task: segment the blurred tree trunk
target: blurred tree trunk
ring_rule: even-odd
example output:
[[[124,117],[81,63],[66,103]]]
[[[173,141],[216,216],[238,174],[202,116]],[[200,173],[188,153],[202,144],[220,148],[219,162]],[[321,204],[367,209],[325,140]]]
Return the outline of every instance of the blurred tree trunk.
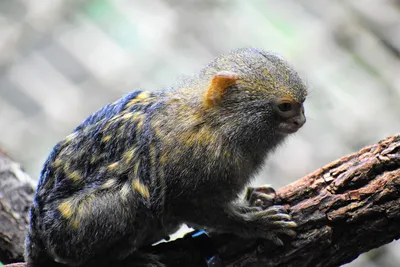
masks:
[[[385,139],[377,144],[365,148],[357,153],[346,156],[316,171],[297,181],[278,190],[276,202],[290,208],[294,219],[298,223],[297,236],[293,240],[286,239],[285,247],[277,247],[259,240],[245,240],[230,234],[215,234],[211,236],[210,243],[215,247],[226,266],[324,266],[338,266],[351,261],[363,253],[400,238],[400,179],[400,134]],[[189,236],[177,240],[145,249],[157,253],[168,266],[203,266],[200,250]],[[24,209],[19,210],[20,225],[26,224],[25,213],[31,198],[25,196],[24,200],[26,205]],[[24,230],[23,226],[12,229],[14,224],[6,220],[9,225],[9,233],[17,233]],[[14,239],[17,243],[16,248],[22,247],[22,239]],[[9,197],[0,199],[1,202],[7,201]],[[12,253],[18,256],[19,250]],[[6,189],[0,186],[0,192]],[[14,266],[23,266],[22,263]],[[32,196],[32,191],[28,195]]]

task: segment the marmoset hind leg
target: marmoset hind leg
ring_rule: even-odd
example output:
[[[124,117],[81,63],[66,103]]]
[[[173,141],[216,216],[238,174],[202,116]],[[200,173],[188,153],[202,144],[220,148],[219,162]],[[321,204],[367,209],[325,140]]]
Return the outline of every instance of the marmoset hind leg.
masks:
[[[133,199],[128,203],[126,199],[122,199],[118,194],[104,194],[98,195],[94,194],[89,198],[85,198],[81,201],[73,198],[55,203],[48,203],[40,217],[34,219],[40,223],[34,225],[40,225],[42,231],[40,237],[34,227],[27,236],[27,248],[26,252],[28,267],[50,267],[73,266],[97,267],[102,266],[128,267],[132,266],[139,267],[163,267],[155,255],[142,252],[140,248],[146,245],[150,245],[154,241],[147,239],[157,237],[163,233],[162,229],[156,229],[156,223],[152,223],[151,214],[147,217],[140,203]],[[138,223],[138,213],[141,219],[148,223]],[[85,204],[89,205],[83,208]]]

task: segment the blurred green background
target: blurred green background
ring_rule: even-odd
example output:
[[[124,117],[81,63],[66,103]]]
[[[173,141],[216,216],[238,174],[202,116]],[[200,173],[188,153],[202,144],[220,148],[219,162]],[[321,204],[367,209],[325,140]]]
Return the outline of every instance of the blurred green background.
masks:
[[[179,77],[196,72],[212,58],[231,49],[249,46],[275,51],[290,61],[302,75],[309,86],[310,94],[305,106],[308,121],[304,128],[270,159],[255,183],[269,183],[277,187],[284,185],[339,157],[400,131],[400,0],[151,0],[0,0],[0,146],[22,164],[31,176],[37,177],[42,164],[53,145],[65,136],[86,117],[107,103],[115,100],[125,93],[139,88],[153,90],[171,85]],[[392,244],[363,256],[347,266],[384,267],[400,265],[400,243]]]

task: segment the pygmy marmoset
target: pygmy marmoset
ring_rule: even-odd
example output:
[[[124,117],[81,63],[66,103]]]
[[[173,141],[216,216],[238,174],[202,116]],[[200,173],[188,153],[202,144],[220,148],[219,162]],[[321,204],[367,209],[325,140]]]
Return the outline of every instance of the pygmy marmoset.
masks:
[[[197,75],[183,81],[173,88],[157,92],[134,91],[115,102],[107,105],[89,117],[68,136],[54,147],[42,170],[35,197],[30,213],[30,226],[26,243],[26,260],[29,267],[66,266],[126,266],[127,260],[137,262],[137,266],[163,266],[156,258],[140,251],[141,247],[154,243],[174,231],[183,223],[198,228],[204,228],[212,231],[234,233],[246,238],[265,238],[280,244],[279,234],[293,235],[296,224],[282,207],[272,205],[263,210],[250,205],[248,199],[240,200],[238,196],[262,165],[268,153],[275,149],[288,135],[297,131],[305,122],[303,103],[307,93],[305,85],[299,76],[285,60],[275,54],[252,48],[247,48],[234,51],[216,58]]]

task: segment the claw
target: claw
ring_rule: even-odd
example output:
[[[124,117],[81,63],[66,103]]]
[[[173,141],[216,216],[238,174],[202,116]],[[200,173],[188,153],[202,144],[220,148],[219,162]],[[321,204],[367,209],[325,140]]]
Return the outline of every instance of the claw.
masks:
[[[269,215],[280,213],[287,213],[288,211],[284,206],[276,205],[274,206],[269,207],[263,211],[264,214]]]
[[[277,213],[279,214],[269,216],[268,219],[270,219],[272,221],[283,221],[287,220],[289,221],[291,220],[291,216],[287,214]]]
[[[270,223],[281,228],[293,228],[297,227],[297,224],[295,222],[291,221],[274,221]]]

